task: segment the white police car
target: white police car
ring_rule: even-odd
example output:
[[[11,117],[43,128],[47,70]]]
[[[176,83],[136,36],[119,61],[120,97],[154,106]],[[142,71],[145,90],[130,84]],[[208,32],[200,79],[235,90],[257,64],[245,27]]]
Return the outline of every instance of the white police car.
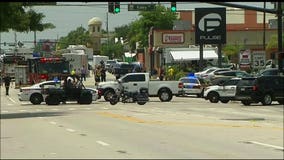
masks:
[[[195,74],[189,74],[191,75],[184,77],[182,77],[178,80],[181,81],[183,84],[183,86],[182,90],[181,90],[179,95],[185,96],[186,95],[197,95],[197,97],[201,97],[203,94],[203,87],[200,82],[198,78],[195,76],[193,75]]]

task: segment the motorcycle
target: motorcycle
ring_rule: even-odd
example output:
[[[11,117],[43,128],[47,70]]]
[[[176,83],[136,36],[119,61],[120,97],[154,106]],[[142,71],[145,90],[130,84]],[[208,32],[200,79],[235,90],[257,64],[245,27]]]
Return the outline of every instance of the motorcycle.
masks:
[[[138,90],[140,91],[130,92],[124,89],[124,87],[120,87],[116,90],[115,94],[110,97],[110,104],[113,105],[117,104],[121,99],[122,104],[123,103],[136,103],[140,105],[142,105],[146,104],[147,101],[149,101],[148,90],[148,88],[142,87]]]

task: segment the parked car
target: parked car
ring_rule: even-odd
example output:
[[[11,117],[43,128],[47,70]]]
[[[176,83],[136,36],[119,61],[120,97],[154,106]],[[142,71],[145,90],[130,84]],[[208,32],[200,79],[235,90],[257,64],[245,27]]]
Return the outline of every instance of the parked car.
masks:
[[[277,68],[267,68],[269,69],[265,69],[259,72],[261,73],[257,74],[257,76],[261,76],[272,75],[279,75],[279,69]]]
[[[178,80],[181,81],[183,83],[183,87],[182,90],[181,90],[179,95],[185,96],[186,95],[197,95],[197,97],[201,97],[203,94],[204,87],[202,85],[198,78],[194,76],[188,76],[186,77],[182,77]]]
[[[214,85],[206,87],[204,91],[204,96],[205,100],[209,100],[212,103],[218,103],[219,101],[219,100],[223,103],[227,103],[231,100],[233,100],[235,99],[236,89],[237,83],[242,79],[240,78],[231,78],[231,79],[223,81],[223,83],[219,83],[218,85]]]
[[[48,88],[60,88],[61,86],[61,82],[59,81],[55,81],[52,80],[48,81],[44,81],[33,85],[28,87],[24,87],[20,88],[20,92],[18,94],[18,99],[21,101],[30,101],[32,104],[37,105],[35,104],[40,104],[45,101],[47,95],[45,93]],[[98,99],[98,94],[97,89],[91,88],[87,88],[92,94],[92,100],[95,101]]]
[[[278,104],[283,104],[284,100],[284,76],[259,76],[261,77],[247,78],[242,78],[242,79],[237,85],[236,94],[235,99],[240,101],[245,105],[249,105],[252,103],[257,103],[261,102],[264,105],[270,105],[273,101],[277,101],[280,103]]]
[[[211,67],[209,68],[208,68],[200,72],[196,72],[195,75],[197,77],[201,78],[206,77],[202,75],[206,75],[219,68],[215,67]]]
[[[214,85],[218,85],[220,82],[228,80],[235,77],[241,78],[246,77],[252,77],[252,75],[251,75],[245,71],[237,70],[231,70],[229,71],[223,71],[215,73],[215,75],[216,76],[212,77],[211,84]]]
[[[207,74],[203,74],[202,78],[206,80],[207,81],[211,81],[214,77],[216,73],[224,71],[229,71],[232,69],[228,68],[218,68],[213,71]]]

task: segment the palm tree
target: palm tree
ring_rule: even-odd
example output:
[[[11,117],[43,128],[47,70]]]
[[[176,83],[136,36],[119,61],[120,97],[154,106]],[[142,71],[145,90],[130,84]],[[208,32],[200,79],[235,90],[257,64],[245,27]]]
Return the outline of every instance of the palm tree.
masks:
[[[42,23],[42,21],[45,16],[43,13],[37,13],[33,10],[32,9],[28,11],[29,18],[30,20],[29,27],[29,31],[33,31],[34,33],[34,47],[36,47],[36,31],[40,31],[41,32],[47,29],[52,29],[56,27],[51,23]]]

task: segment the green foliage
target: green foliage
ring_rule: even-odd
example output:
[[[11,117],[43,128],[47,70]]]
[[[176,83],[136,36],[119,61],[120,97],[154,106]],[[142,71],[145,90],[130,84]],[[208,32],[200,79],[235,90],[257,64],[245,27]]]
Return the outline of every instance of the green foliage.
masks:
[[[122,59],[123,53],[124,53],[123,49],[123,45],[120,43],[110,43],[109,41],[109,44],[103,44],[101,48],[101,55],[104,55],[109,57],[113,59],[115,58]]]
[[[42,21],[45,16],[41,13],[36,13],[35,11],[31,10],[30,9],[27,13],[24,8],[30,7],[29,3],[21,2],[0,2],[0,32],[7,32],[11,29],[18,32],[41,31],[42,31],[49,28],[51,29],[56,27],[53,24],[49,23],[44,23],[43,25]]]
[[[139,42],[139,46],[140,48],[147,47],[148,45],[148,35],[151,27],[155,28],[156,29],[172,29],[173,25],[173,21],[177,19],[177,17],[175,13],[171,12],[169,8],[165,8],[164,6],[158,5],[154,11],[140,11],[139,14],[140,18],[138,20],[134,21],[127,26],[123,26],[119,28],[116,28],[117,36],[123,37],[128,40],[128,43],[132,51],[136,48],[136,42]],[[127,35],[126,37],[124,36]]]
[[[70,32],[68,34],[66,37],[60,37],[58,45],[60,49],[62,49],[66,48],[70,45],[87,45],[87,43],[92,43],[91,37],[86,29],[82,27],[78,27],[77,29]]]

